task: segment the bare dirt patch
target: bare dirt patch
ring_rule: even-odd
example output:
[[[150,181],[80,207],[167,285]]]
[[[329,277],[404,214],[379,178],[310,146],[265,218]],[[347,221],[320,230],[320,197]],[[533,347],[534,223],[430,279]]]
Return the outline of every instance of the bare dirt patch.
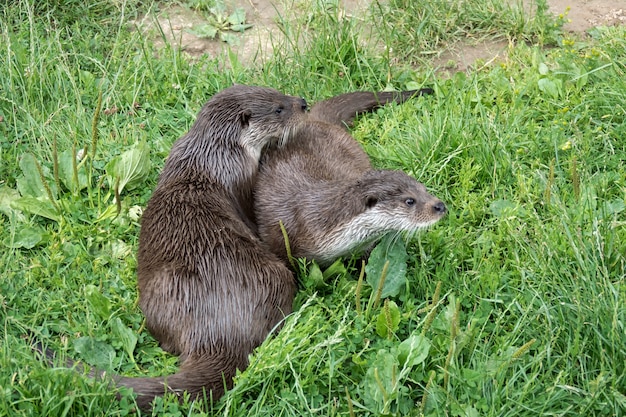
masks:
[[[276,21],[280,9],[276,7],[268,0],[235,0],[229,6],[229,10],[243,8],[246,13],[246,22],[252,24],[251,28],[238,35],[236,44],[230,45],[218,39],[212,39],[199,36],[193,33],[192,29],[208,22],[202,15],[191,9],[178,4],[164,5],[156,15],[147,15],[137,21],[133,22],[138,29],[146,33],[154,39],[155,46],[160,47],[167,43],[173,47],[180,49],[191,56],[198,56],[204,54],[212,56],[218,56],[230,46],[238,55],[243,62],[251,62],[258,51],[271,52],[271,38],[280,34]]]
[[[548,0],[550,12],[556,16],[562,15],[567,21],[563,28],[566,31],[581,35],[591,28],[598,26],[612,26],[626,24],[626,0],[591,0],[587,1],[573,0]],[[508,42],[500,40],[476,42],[468,39],[451,46],[434,60],[435,67],[438,67],[441,74],[448,75],[458,71],[465,71],[478,62],[488,63],[506,57]]]
[[[139,29],[148,33],[154,38],[156,46],[161,46],[166,42],[192,56],[207,54],[211,56],[219,56],[230,47],[244,65],[252,63],[259,54],[270,54],[276,42],[282,35],[277,22],[280,16],[285,14],[286,8],[281,0],[232,0],[228,5],[230,9],[241,8],[245,10],[247,23],[253,24],[252,28],[238,35],[236,44],[229,45],[219,40],[202,38],[192,33],[191,29],[206,22],[202,16],[192,10],[176,4],[164,6],[154,18],[147,16],[135,23]],[[550,11],[556,15],[564,15],[569,20],[564,27],[565,31],[581,34],[595,26],[608,26],[626,24],[626,0],[548,0]],[[469,39],[450,46],[432,61],[442,75],[466,70],[478,61],[488,63],[506,56],[508,42],[500,40],[483,40],[477,41]],[[341,0],[340,5],[348,15],[364,13],[372,0]]]
[[[612,26],[626,24],[626,0],[590,0],[586,1],[574,0],[548,0],[550,11],[556,15],[563,14],[569,8],[567,16],[571,21],[564,26],[565,30],[573,32],[584,32],[589,29],[596,26]]]

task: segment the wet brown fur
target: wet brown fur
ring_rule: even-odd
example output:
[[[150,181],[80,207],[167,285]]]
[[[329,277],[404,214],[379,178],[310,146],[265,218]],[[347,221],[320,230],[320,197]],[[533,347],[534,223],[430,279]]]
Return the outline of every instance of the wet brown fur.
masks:
[[[445,204],[427,192],[424,186],[403,172],[397,171],[373,170],[368,157],[358,142],[345,129],[338,127],[354,113],[354,103],[366,103],[374,98],[374,93],[350,93],[316,104],[311,111],[310,121],[302,124],[286,146],[266,153],[262,159],[255,191],[255,211],[259,234],[272,252],[287,260],[285,241],[279,225],[281,220],[286,230],[292,256],[312,259],[323,265],[364,248],[388,231],[402,231],[412,233],[439,220],[446,212]],[[392,96],[389,101],[402,101],[416,92],[408,92]],[[332,108],[345,109],[341,120],[327,116],[336,114]]]
[[[115,384],[133,388],[139,408],[149,409],[154,398],[167,392],[181,394],[186,391],[194,398],[205,395],[215,401],[230,387],[237,369],[246,369],[248,356],[291,311],[296,288],[293,274],[277,256],[261,243],[256,232],[252,203],[259,159],[264,147],[283,142],[307,128],[307,118],[338,126],[351,123],[358,113],[370,111],[390,101],[403,101],[417,93],[352,93],[331,98],[315,106],[306,116],[304,100],[261,87],[234,86],[217,94],[203,107],[190,131],[175,142],[142,219],[138,256],[139,304],[146,317],[146,326],[165,351],[180,355],[181,365],[177,373],[164,377],[132,378],[112,375]],[[364,168],[368,163],[360,152],[354,152],[355,161],[361,160]],[[330,150],[342,145],[339,141],[327,144]],[[313,126],[310,134],[315,135],[317,131]]]
[[[279,259],[262,246],[254,230],[252,207],[252,191],[262,148],[287,138],[291,130],[306,117],[306,103],[303,99],[284,95],[272,89],[237,85],[218,93],[204,106],[190,130],[174,144],[153,194],[142,217],[138,256],[139,304],[146,317],[147,328],[165,350],[181,356],[180,372],[164,378],[119,378],[116,383],[133,388],[140,408],[147,408],[154,397],[168,391],[179,393],[186,391],[195,397],[204,393],[216,400],[230,387],[237,369],[246,369],[248,356],[291,311],[296,288],[293,275]]]

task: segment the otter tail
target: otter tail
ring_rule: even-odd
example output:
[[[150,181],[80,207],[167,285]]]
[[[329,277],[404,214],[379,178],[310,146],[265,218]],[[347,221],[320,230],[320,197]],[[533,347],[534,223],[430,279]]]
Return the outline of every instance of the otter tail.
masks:
[[[181,366],[179,372],[165,377],[123,377],[116,375],[112,377],[116,385],[131,388],[137,396],[136,401],[139,408],[143,410],[150,409],[151,404],[155,397],[164,395],[166,393],[174,393],[181,401],[184,394],[188,393],[191,400],[206,398],[209,405],[218,400],[228,389],[232,388],[233,380],[237,369],[246,369],[247,359],[234,361],[231,354],[221,353],[223,354],[207,354],[197,357],[188,357]]]
[[[331,124],[343,126],[346,125],[350,126],[358,114],[370,112],[380,107],[389,103],[402,103],[411,98],[424,95],[432,94],[434,91],[428,87],[423,89],[397,92],[354,92],[339,95],[317,103],[310,109],[310,118],[315,120],[324,121]]]
[[[136,395],[137,406],[142,410],[150,410],[155,397],[162,396],[167,393],[174,393],[181,401],[185,393],[189,394],[191,400],[206,398],[209,405],[217,400],[224,394],[226,390],[232,388],[233,380],[237,369],[244,369],[247,365],[247,358],[240,355],[234,356],[228,352],[208,354],[187,357],[177,373],[164,377],[124,377],[120,375],[91,368],[88,374],[89,378],[104,379],[108,377],[116,386],[131,388]],[[39,341],[33,341],[32,348],[43,356],[48,363],[53,364],[56,356],[55,352],[45,347]],[[84,373],[85,366],[68,358],[65,363],[66,367],[71,368],[80,373]]]

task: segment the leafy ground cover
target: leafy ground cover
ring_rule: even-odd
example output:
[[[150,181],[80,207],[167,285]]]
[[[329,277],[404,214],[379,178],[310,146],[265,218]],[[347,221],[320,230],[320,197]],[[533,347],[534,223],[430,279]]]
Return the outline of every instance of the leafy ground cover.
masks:
[[[376,251],[392,246],[392,262],[384,274],[393,289],[377,292],[382,260],[369,263],[365,280],[359,262],[347,260],[324,272],[301,262],[303,285],[283,329],[257,350],[248,369],[239,375],[234,388],[210,412],[166,398],[157,402],[153,415],[450,415],[457,416],[560,415],[626,416],[626,166],[626,32],[623,27],[596,28],[585,38],[567,37],[538,4],[536,17],[507,12],[506,2],[441,3],[445,19],[435,9],[421,17],[423,31],[414,30],[416,22],[400,20],[392,27],[373,24],[386,48],[360,43],[359,20],[346,18],[325,3],[312,4],[304,20],[286,18],[281,27],[297,42],[273,48],[277,52],[257,66],[244,67],[232,56],[189,60],[174,49],[155,50],[150,41],[125,24],[150,5],[133,2],[38,2],[23,0],[0,8],[0,231],[2,279],[0,283],[0,416],[133,415],[132,397],[124,393],[120,403],[108,383],[44,364],[32,351],[27,338],[31,332],[63,355],[127,375],[165,375],[176,371],[176,358],[162,352],[143,326],[143,317],[136,304],[135,256],[140,217],[172,142],[187,130],[200,106],[214,93],[234,82],[267,85],[314,100],[355,89],[433,87],[436,94],[360,118],[353,131],[377,166],[404,170],[426,184],[450,209],[449,217],[405,245],[392,238]],[[438,78],[424,59],[417,68],[408,65],[418,48],[437,48],[436,37],[465,36],[469,33],[514,37],[505,60],[445,79]],[[389,17],[410,19],[397,11],[414,3],[389,2]]]

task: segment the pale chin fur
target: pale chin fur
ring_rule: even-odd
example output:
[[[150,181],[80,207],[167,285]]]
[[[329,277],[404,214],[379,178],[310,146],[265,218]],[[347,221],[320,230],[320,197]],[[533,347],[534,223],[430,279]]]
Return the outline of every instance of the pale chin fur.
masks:
[[[277,137],[265,137],[261,138],[254,134],[254,130],[249,129],[249,131],[242,135],[242,141],[241,145],[249,156],[258,162],[260,159],[263,149],[273,146],[283,147],[293,135],[293,129],[287,125]]]
[[[294,130],[291,126],[286,126],[283,130],[282,134],[280,137],[278,141],[278,147],[283,147],[290,139],[290,138],[294,136]]]
[[[396,219],[391,218],[378,210],[372,209],[355,217],[346,224],[330,232],[326,236],[325,242],[319,246],[326,248],[333,248],[327,252],[319,255],[324,260],[331,260],[346,255],[362,246],[365,246],[389,232],[403,233],[411,238],[421,230],[429,227],[440,219],[434,219],[423,222],[417,223],[406,218]]]

